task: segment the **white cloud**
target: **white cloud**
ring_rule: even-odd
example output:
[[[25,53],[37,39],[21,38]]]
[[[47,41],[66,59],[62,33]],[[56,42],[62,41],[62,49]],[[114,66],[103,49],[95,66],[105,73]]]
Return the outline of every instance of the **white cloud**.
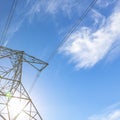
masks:
[[[23,18],[18,22],[14,22],[14,25],[11,26],[8,31],[8,36],[10,36],[6,38],[8,39],[4,40],[3,46],[7,46],[7,45],[10,41],[10,40],[14,34],[15,33],[20,29],[22,22],[23,24],[24,18]]]
[[[27,16],[28,17],[31,22],[34,16],[39,14],[41,11],[41,9],[42,1],[40,1],[38,0],[31,3],[32,2],[28,0],[26,4],[28,4],[26,6],[27,10],[25,14],[25,18]]]
[[[107,7],[117,1],[118,0],[98,0],[97,4],[98,4],[99,7]]]
[[[73,6],[78,2],[75,0],[60,0],[58,1],[54,0],[50,0],[47,5],[47,10],[45,11],[51,14],[54,14],[59,12],[63,12],[61,13],[68,15],[66,16],[70,16],[71,12],[72,14],[72,10]]]
[[[33,22],[33,18],[37,16],[38,17],[42,19],[45,18],[42,16],[47,16],[48,14],[53,15],[57,15],[62,13],[64,15],[68,17],[72,14],[72,7],[77,4],[77,0],[57,0],[59,1],[53,0],[42,0],[44,1],[38,0],[27,0],[23,2],[21,2],[21,3],[17,5],[17,8],[14,15],[14,21],[12,25],[11,25],[9,30],[8,32],[9,36],[13,36],[13,34],[17,32],[21,26],[23,22],[27,20],[31,23]],[[6,40],[4,44],[5,45],[7,44],[9,40]],[[12,38],[10,37],[8,38],[6,39],[8,39]]]
[[[111,108],[111,106],[109,107],[100,114],[93,115],[88,118],[88,120],[120,120],[120,107],[119,109],[120,104],[115,104],[114,106],[113,104]]]
[[[100,27],[104,25],[106,20],[106,17],[97,11],[98,10],[92,9],[92,18],[94,21],[94,25],[95,27],[98,26]]]
[[[32,15],[32,17],[37,14],[38,15],[43,14],[41,13],[47,14],[54,15],[58,13],[62,13],[62,14],[67,16],[70,17],[73,11],[77,10],[78,6],[79,7],[78,5],[77,7],[78,2],[77,0],[57,0],[59,1],[53,0],[47,0],[43,1],[37,0],[33,3],[32,3],[27,14],[28,15],[31,17]],[[31,2],[28,0],[27,3],[28,4]],[[75,9],[74,7],[76,6],[77,6]]]
[[[118,7],[115,8],[115,9],[107,19],[106,17],[106,21],[103,17],[104,21],[105,22],[102,22],[99,28],[95,32],[93,28],[87,27],[83,27],[73,33],[67,41],[60,49],[60,51],[69,56],[71,56],[71,61],[75,63],[77,68],[85,68],[94,66],[95,64],[101,60],[108,54],[111,49],[112,44],[118,41],[120,37],[120,8]],[[101,21],[103,20],[101,19],[100,19]],[[96,20],[96,17],[95,18]],[[98,17],[97,18],[98,20]]]
[[[54,13],[58,12],[58,8],[59,8],[60,1],[53,0],[48,2],[46,12],[48,12],[52,14],[56,14]]]
[[[119,55],[120,51],[120,40],[117,41],[113,44],[111,49],[109,53],[106,58],[106,63],[111,62],[117,58],[120,57],[120,53]]]
[[[106,113],[102,115],[96,115],[89,118],[89,120],[120,120],[120,110],[116,110],[108,113]]]

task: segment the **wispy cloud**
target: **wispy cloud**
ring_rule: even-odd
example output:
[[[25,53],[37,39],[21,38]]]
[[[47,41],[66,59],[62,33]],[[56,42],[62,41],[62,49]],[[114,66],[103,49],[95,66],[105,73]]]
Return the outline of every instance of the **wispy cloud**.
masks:
[[[119,109],[120,105],[120,104],[116,104],[111,106],[105,110],[100,114],[93,115],[88,118],[88,120],[120,120],[120,107]]]
[[[69,17],[74,14],[72,14],[73,10],[75,11],[77,9],[74,9],[77,4],[79,3],[78,0],[57,0],[59,1],[53,0],[42,0],[44,1],[38,0],[28,0],[20,2],[17,6],[17,10],[15,12],[14,19],[12,23],[8,32],[9,36],[13,36],[15,32],[16,33],[17,32],[24,22],[24,21],[28,21],[30,23],[34,22],[34,19],[33,18],[37,19],[38,18],[40,20],[39,18],[43,19],[45,16],[50,15],[49,17],[52,16],[56,16],[60,14],[64,15],[69,18]],[[9,40],[8,39],[5,43],[5,45],[7,44]],[[12,37],[7,38],[9,39]]]
[[[120,39],[120,18],[120,9],[118,6],[120,5],[117,5],[113,11],[110,16],[105,19],[99,12],[99,14],[94,11],[94,14],[96,14],[96,17],[94,17],[95,22],[97,23],[101,21],[101,23],[99,23],[99,26],[96,31],[93,24],[93,27],[89,27],[85,26],[74,32],[64,45],[60,48],[60,51],[67,55],[71,57],[71,61],[75,63],[76,64],[76,68],[85,68],[92,67],[98,62],[104,58],[109,52],[111,49],[112,45]]]
[[[52,0],[43,0],[45,1],[36,0],[36,1],[32,3],[31,7],[30,7],[28,12],[27,14],[31,16],[38,14],[39,15],[43,13],[43,14],[58,15],[56,14],[60,13],[62,14],[70,17],[73,11],[75,11],[79,6],[76,5],[81,1],[75,0],[58,0],[60,1]],[[29,4],[31,1],[28,0],[27,4]]]
[[[27,1],[27,5],[26,8],[27,6],[27,11],[25,12],[25,16],[27,16],[31,22],[31,20],[32,20],[34,16],[40,14],[42,8],[41,4],[42,6],[43,2],[38,0],[35,1],[33,2],[34,1],[30,2],[32,1]]]
[[[97,3],[99,7],[107,7],[117,1],[118,0],[103,0],[105,1],[101,0],[97,0],[99,1]]]
[[[73,7],[79,2],[76,0],[63,0],[65,1],[61,0],[58,1],[54,0],[50,0],[48,3],[46,12],[50,13],[51,14],[55,14],[59,12],[61,12],[66,15],[69,16],[71,15]]]
[[[103,26],[105,24],[106,18],[105,16],[100,13],[96,10],[94,9],[92,9],[92,16],[91,16],[94,21],[93,25],[95,29],[96,28],[99,27],[99,28]]]
[[[14,16],[13,17],[10,25],[7,33],[7,38],[4,42],[4,46],[7,46],[11,39],[14,35],[17,31],[18,32],[21,27],[26,20],[28,21],[28,17],[27,12],[28,14],[29,9],[31,6],[30,2],[31,3],[30,1],[32,0],[25,0],[27,1],[23,1],[19,3],[19,1],[14,12]],[[11,7],[10,5],[9,7]],[[7,16],[6,17],[7,19]]]
[[[9,37],[5,40],[4,41],[3,46],[7,46],[7,45],[10,41],[10,40],[13,36],[20,28],[24,20],[24,18],[23,18],[18,22],[14,22],[14,26],[13,24],[8,31],[7,37],[8,35]]]

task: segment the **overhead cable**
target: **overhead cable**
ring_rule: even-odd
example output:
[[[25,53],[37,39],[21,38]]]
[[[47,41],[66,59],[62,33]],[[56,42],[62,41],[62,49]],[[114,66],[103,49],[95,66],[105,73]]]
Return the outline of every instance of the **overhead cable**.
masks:
[[[1,46],[4,45],[5,41],[6,42],[8,31],[9,28],[14,14],[17,4],[17,1],[19,0],[13,0],[12,5],[10,9],[10,11],[7,18],[5,25],[5,26],[2,31],[0,39],[0,44]]]
[[[92,0],[92,1],[82,14],[80,17],[75,23],[72,28],[73,29],[69,29],[71,30],[67,32],[63,39],[57,47],[49,57],[47,62],[49,63],[56,54],[58,50],[68,39],[72,34],[78,27],[82,22],[85,18],[89,12],[93,7],[96,3],[98,1],[96,0]],[[41,72],[37,73],[36,77],[35,78],[34,82],[30,88],[30,91],[29,92],[31,93],[39,77],[40,73]]]

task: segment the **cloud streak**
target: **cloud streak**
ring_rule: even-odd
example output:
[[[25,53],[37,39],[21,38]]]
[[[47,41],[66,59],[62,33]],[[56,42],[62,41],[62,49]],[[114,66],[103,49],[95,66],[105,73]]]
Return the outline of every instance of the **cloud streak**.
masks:
[[[104,111],[102,112],[104,113],[94,115],[88,118],[88,120],[120,120],[120,107],[119,109],[120,104],[115,104],[114,106],[113,104],[111,108],[111,106]]]
[[[103,0],[105,1],[101,0],[97,0],[99,1],[97,3],[99,7],[107,7],[117,1],[118,0]]]
[[[15,12],[14,19],[11,26],[10,27],[9,31],[8,32],[8,33],[10,37],[8,39],[10,39],[14,34],[15,33],[19,30],[22,25],[23,23],[24,25],[24,21],[27,21],[31,23],[34,22],[34,18],[36,17],[40,20],[39,18],[43,19],[44,17],[48,15],[52,16],[56,16],[60,14],[64,15],[62,16],[67,16],[68,18],[72,15],[73,9],[78,3],[78,1],[76,0],[58,0],[60,1],[52,0],[43,0],[45,1],[37,0],[33,1],[31,0],[27,0],[23,2],[20,2],[17,6],[17,10]],[[7,44],[9,40],[8,40],[5,42],[5,46]],[[76,10],[75,8],[74,11]]]
[[[77,0],[58,0],[60,1],[52,0],[45,0],[43,1],[37,0],[31,4],[31,1],[28,0],[27,3],[27,5],[30,5],[27,13],[26,13],[30,18],[34,18],[32,17],[36,15],[40,16],[42,14],[47,15],[45,14],[49,15],[48,14],[55,16],[59,14],[59,13],[63,15],[63,16],[72,17],[70,16],[74,14],[71,14],[74,12],[72,11],[77,11],[78,14],[78,10],[80,5],[79,3],[81,2]],[[79,4],[79,7],[78,5]]]
[[[120,110],[117,110],[110,112],[103,115],[99,115],[101,116],[98,115],[96,115],[94,116],[89,118],[89,120],[120,120]]]
[[[98,14],[98,11],[94,20],[94,21],[98,23],[98,21],[101,21],[101,23],[99,23],[99,27],[95,31],[94,27],[87,27],[85,26],[74,32],[67,41],[60,49],[60,52],[62,52],[66,55],[71,57],[70,61],[74,62],[76,64],[76,68],[80,69],[81,68],[88,68],[92,67],[101,60],[108,54],[111,49],[112,45],[120,39],[120,9],[117,5],[109,17],[105,19],[102,15]],[[94,13],[95,15],[95,12]]]

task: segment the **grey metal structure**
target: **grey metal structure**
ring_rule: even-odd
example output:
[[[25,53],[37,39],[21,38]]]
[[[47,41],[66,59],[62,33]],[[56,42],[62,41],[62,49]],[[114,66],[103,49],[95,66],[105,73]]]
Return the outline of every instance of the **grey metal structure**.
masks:
[[[25,89],[21,81],[22,77],[22,68],[23,62],[25,62],[29,64],[36,69],[41,72],[48,64],[45,62],[41,60],[29,55],[22,51],[14,50],[1,46],[0,47],[0,120],[42,120],[42,118],[39,113],[32,101],[29,95]],[[15,107],[15,108],[13,107],[14,105]]]

